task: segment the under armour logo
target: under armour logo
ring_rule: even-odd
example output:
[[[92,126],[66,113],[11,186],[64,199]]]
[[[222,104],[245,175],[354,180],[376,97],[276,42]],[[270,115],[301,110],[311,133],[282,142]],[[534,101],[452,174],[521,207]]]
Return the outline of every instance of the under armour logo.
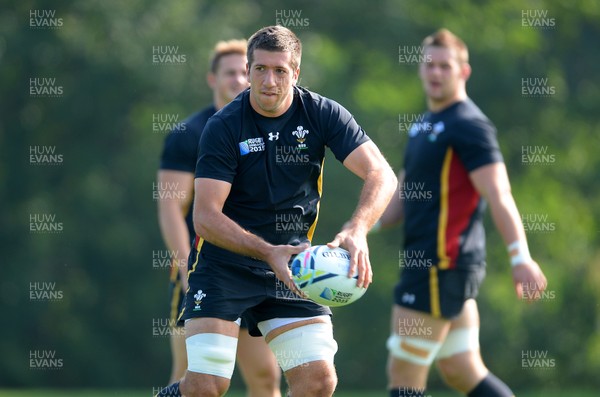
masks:
[[[306,215],[305,212],[304,206],[303,208],[301,205],[294,205],[293,208],[297,208],[301,210],[303,216]]]
[[[279,138],[279,132],[278,132],[275,134],[274,134],[271,132],[268,133],[269,137],[268,136],[269,141],[278,140]]]

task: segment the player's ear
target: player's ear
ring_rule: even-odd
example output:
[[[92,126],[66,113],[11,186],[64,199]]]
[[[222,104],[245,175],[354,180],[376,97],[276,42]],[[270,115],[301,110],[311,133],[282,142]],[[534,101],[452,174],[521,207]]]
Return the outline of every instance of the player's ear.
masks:
[[[300,68],[299,66],[294,70],[293,77],[293,85],[296,85],[298,81],[300,72]]]
[[[214,90],[216,87],[216,76],[214,73],[210,72],[209,72],[206,77],[207,83],[212,90]]]
[[[471,70],[470,64],[465,62],[461,66],[461,74],[463,78],[464,81],[467,81],[469,78],[471,74],[472,68]]]

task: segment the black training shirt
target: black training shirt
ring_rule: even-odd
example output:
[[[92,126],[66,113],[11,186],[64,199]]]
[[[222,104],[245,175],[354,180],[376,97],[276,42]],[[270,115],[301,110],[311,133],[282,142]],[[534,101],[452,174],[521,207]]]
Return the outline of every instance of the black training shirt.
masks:
[[[294,87],[294,99],[290,109],[281,116],[273,118],[263,117],[253,110],[249,102],[250,89],[244,92],[213,116],[208,122],[200,140],[195,177],[215,179],[231,183],[231,191],[224,205],[223,213],[244,228],[273,244],[288,244],[312,239],[316,224],[322,188],[323,162],[327,145],[341,163],[356,148],[370,139],[346,109],[334,101],[299,87]],[[269,268],[264,262],[230,252],[197,238],[195,243],[202,255],[231,263]]]

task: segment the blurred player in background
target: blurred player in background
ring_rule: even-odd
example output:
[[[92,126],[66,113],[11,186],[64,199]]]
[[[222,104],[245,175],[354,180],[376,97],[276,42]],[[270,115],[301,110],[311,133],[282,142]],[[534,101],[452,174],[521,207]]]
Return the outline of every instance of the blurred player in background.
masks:
[[[489,203],[494,223],[508,248],[517,296],[534,300],[546,287],[546,279],[538,265],[530,256],[525,233],[510,187],[508,176],[498,144],[494,126],[466,94],[466,82],[471,74],[467,48],[462,40],[444,28],[423,41],[425,60],[420,66],[419,72],[427,98],[428,110],[422,122],[412,124],[397,192],[379,222],[384,228],[404,219],[404,250],[401,254],[403,271],[395,290],[392,317],[392,333],[387,343],[389,351],[388,374],[390,396],[423,396],[430,366],[435,360],[447,384],[470,397],[509,397],[514,393],[487,369],[482,360],[479,348],[479,316],[475,298],[485,274],[485,239],[482,218],[485,202]]]
[[[174,198],[159,200],[158,205],[160,228],[165,242],[170,251],[174,253],[170,290],[171,294],[171,324],[175,324],[178,315],[182,308],[184,294],[188,290],[187,273],[187,260],[195,234],[192,219],[192,204],[194,193],[194,174],[196,166],[198,141],[209,118],[249,86],[246,74],[246,40],[232,40],[217,43],[212,53],[207,81],[213,92],[213,104],[182,122],[180,130],[173,130],[166,139],[158,175],[159,186],[173,194],[167,194],[160,196]],[[248,389],[248,397],[280,397],[280,381],[281,373],[274,356],[262,338],[251,337],[245,329],[241,333],[237,354],[240,369]],[[187,360],[183,327],[177,327],[181,331],[172,332],[171,345],[173,364],[169,384],[183,377],[187,368]]]
[[[293,397],[332,396],[337,383],[333,359],[338,347],[333,335],[330,309],[291,293],[302,294],[293,283],[289,262],[292,256],[306,249],[316,226],[322,187],[322,170],[326,145],[349,170],[365,180],[355,213],[330,243],[330,247],[342,246],[351,252],[351,272],[358,270],[358,287],[367,287],[372,279],[366,234],[385,209],[396,186],[396,177],[376,146],[347,110],[335,102],[297,86],[302,50],[300,40],[290,30],[280,26],[271,26],[259,30],[248,41],[248,68],[251,87],[209,120],[200,141],[195,183],[194,223],[198,236],[192,249],[192,271],[189,276],[190,287],[181,318],[185,320],[189,368],[181,383],[181,394],[188,396],[221,396],[227,391],[234,364],[239,327],[237,321],[242,313],[246,315],[250,334],[264,336],[284,372]],[[278,229],[278,220],[291,216],[299,220],[283,230]]]

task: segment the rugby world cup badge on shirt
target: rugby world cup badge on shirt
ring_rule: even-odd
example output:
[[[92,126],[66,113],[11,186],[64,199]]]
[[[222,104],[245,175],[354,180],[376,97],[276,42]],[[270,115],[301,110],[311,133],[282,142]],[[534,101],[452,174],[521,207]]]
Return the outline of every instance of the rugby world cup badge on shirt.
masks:
[[[255,138],[250,138],[238,143],[240,151],[240,155],[244,156],[253,153],[265,151],[265,145],[264,141],[262,137],[257,137]]]

